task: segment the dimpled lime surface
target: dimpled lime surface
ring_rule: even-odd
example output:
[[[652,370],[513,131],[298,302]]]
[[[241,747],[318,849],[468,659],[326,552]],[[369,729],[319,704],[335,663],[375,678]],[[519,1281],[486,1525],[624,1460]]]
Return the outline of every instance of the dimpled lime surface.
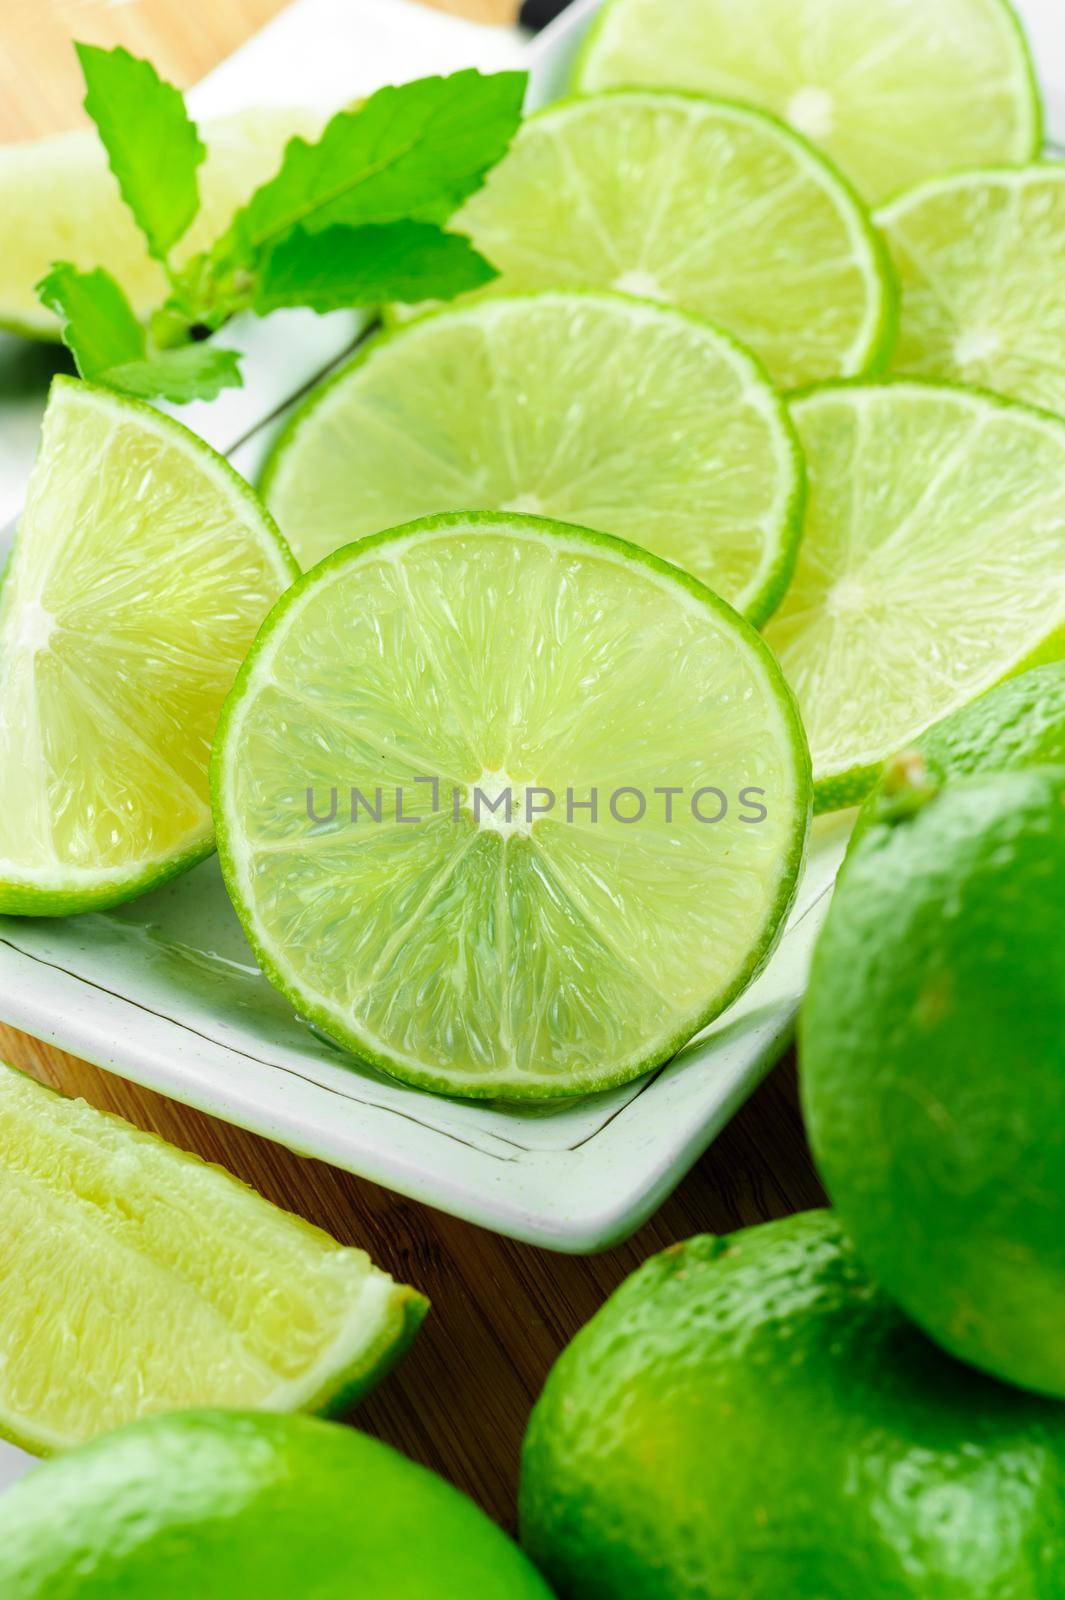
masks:
[[[1013,677],[936,724],[893,759],[861,808],[851,839],[852,850],[870,826],[882,820],[889,821],[907,801],[908,789],[928,790],[956,778],[1065,763],[1065,662],[1054,662]]]
[[[685,94],[643,91],[575,97],[527,119],[506,155],[453,220],[501,272],[488,292],[563,287],[611,288],[676,305],[718,322],[759,356],[777,382],[786,387],[865,372],[885,357],[893,329],[894,293],[885,252],[864,211],[837,173],[783,124],[752,107]]]
[[[1025,666],[1065,654],[1065,423],[1047,413],[957,387],[903,381],[880,385],[823,387],[795,402],[792,408],[807,458],[809,486],[805,522],[794,579],[765,633],[796,693],[810,741],[818,806],[824,810],[852,804],[868,792],[883,762],[934,723]]]
[[[169,1415],[131,1426],[49,1464],[7,1492],[0,1502],[0,1591],[6,1600],[474,1600],[551,1600],[547,1588],[515,1547],[471,1502],[439,1478],[365,1435],[313,1419],[264,1416],[238,1412],[195,1412]]]
[[[878,213],[878,221],[890,246],[902,292],[900,327],[891,365],[900,373],[951,378],[994,390],[1062,414],[1065,410],[1065,165],[1046,163],[1021,169],[960,173],[909,191]]]
[[[871,832],[849,859],[818,946],[801,1025],[803,1089],[812,1143],[824,1180],[872,1270],[915,1319],[955,1354],[1005,1379],[1065,1398],[1065,965],[1061,921],[1065,898],[1065,767],[958,781],[897,825]]]
[[[801,1215],[724,1238],[700,1237],[654,1258],[624,1284],[560,1358],[534,1411],[524,1449],[521,1495],[523,1541],[562,1600],[1060,1600],[1065,1544],[1065,1409],[1004,1388],[949,1360],[896,1312],[868,1279],[831,1213]]]
[[[474,507],[531,511],[621,535],[695,574],[757,624],[770,614],[787,584],[794,562],[801,515],[803,472],[799,448],[786,409],[753,358],[705,321],[668,308],[613,295],[547,292],[482,301],[437,314],[369,346],[299,409],[276,446],[263,476],[263,495],[304,567],[357,537],[430,513]]]
[[[661,84],[725,95],[767,106],[823,147],[864,194],[874,201],[938,172],[990,162],[1016,162],[1034,157],[1039,147],[1040,111],[1034,76],[1020,27],[1005,0],[702,0],[612,0],[603,9],[578,65],[577,81],[584,90],[639,84]]]
[[[770,954],[793,894],[809,818],[808,756],[791,697],[761,637],[719,598],[676,568],[612,537],[537,518],[473,511],[426,519],[343,547],[307,574],[285,596],[261,631],[224,711],[212,774],[221,859],[231,896],[267,975],[327,1033],[392,1074],[443,1092],[511,1098],[565,1096],[626,1081],[662,1061],[740,993]],[[742,802],[749,789],[761,792],[761,818]]]

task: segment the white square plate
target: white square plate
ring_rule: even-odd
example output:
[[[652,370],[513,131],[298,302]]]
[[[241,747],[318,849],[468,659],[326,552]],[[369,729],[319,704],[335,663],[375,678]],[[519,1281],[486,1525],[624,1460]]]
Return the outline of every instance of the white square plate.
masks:
[[[656,1208],[753,1088],[788,1038],[849,826],[846,817],[819,822],[798,900],[777,954],[746,995],[667,1067],[634,1085],[553,1110],[514,1109],[448,1101],[399,1085],[360,1065],[307,1027],[259,974],[226,896],[215,861],[117,911],[62,920],[0,918],[0,1016],[101,1066],[437,1207],[515,1237],[559,1250],[588,1251],[606,1247],[634,1229]],[[598,0],[581,0],[531,46],[516,31],[482,29],[397,0],[299,0],[199,87],[193,98],[196,112],[212,114],[255,101],[303,100],[330,107],[381,83],[465,65],[529,65],[536,100],[549,99],[563,84],[569,58]],[[354,315],[292,312],[226,330],[229,344],[237,331],[248,352],[246,389],[183,410],[181,416],[252,476],[279,415],[288,402],[349,349],[359,330]],[[1051,85],[1052,114],[1060,131],[1065,102],[1058,0],[1030,0],[1031,19]],[[39,396],[16,401],[0,394],[0,427],[14,418],[19,460],[0,460],[0,491],[17,507]]]

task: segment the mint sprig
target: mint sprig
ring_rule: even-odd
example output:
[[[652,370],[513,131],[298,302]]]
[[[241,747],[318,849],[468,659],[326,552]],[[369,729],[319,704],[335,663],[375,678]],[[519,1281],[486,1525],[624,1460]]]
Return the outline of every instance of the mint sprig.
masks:
[[[85,105],[103,141],[123,198],[170,283],[170,295],[143,329],[118,283],[102,269],[81,273],[68,263],[57,263],[38,286],[38,296],[60,316],[63,336],[82,375],[147,398],[206,399],[241,381],[237,355],[194,336],[247,309],[262,315],[285,306],[306,306],[318,312],[395,300],[448,299],[491,280],[496,272],[465,237],[442,226],[505,152],[520,120],[526,75],[513,72],[486,75],[470,70],[380,90],[357,107],[334,115],[317,141],[290,140],[277,173],[254,193],[211,247],[177,268],[170,257],[200,209],[198,174],[206,149],[179,91],[127,51],[77,45],[87,87]]]

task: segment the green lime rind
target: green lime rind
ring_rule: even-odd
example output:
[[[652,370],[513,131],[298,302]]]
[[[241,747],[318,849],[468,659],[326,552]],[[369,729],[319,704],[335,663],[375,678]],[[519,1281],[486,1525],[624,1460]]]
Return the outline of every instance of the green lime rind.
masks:
[[[565,310],[572,301],[640,306],[669,323],[687,323],[704,339],[708,333],[732,365],[759,394],[759,403],[771,416],[776,432],[773,448],[784,451],[787,493],[778,525],[766,539],[770,555],[741,597],[724,596],[756,627],[761,627],[781,602],[794,570],[802,527],[806,491],[805,460],[789,408],[756,355],[720,325],[682,308],[611,291],[580,288],[567,291],[543,290],[494,296],[491,305],[538,307],[557,302]],[[481,303],[431,309],[413,320],[392,325],[363,343],[352,358],[306,396],[289,417],[266,455],[256,485],[268,508],[276,508],[281,521],[281,476],[303,433],[348,381],[386,348],[393,348],[413,331],[435,321],[457,317],[476,319]],[[712,546],[712,531],[706,541]]]
[[[362,1399],[404,1355],[429,1307],[424,1297],[379,1269],[362,1250],[346,1248],[302,1218],[283,1212],[228,1172],[0,1063],[0,1204],[13,1235],[0,1272],[5,1306],[0,1363],[0,1435],[38,1455],[53,1455],[149,1412],[197,1404],[244,1404],[264,1410],[341,1414]],[[138,1313],[120,1349],[114,1343],[114,1322],[133,1303]],[[188,1346],[177,1368],[166,1361],[166,1333]],[[53,1263],[27,1300],[26,1286],[43,1260]],[[195,1241],[188,1234],[189,1217],[200,1219]]]
[[[1013,0],[987,0],[991,7],[996,10],[1017,47],[1017,62],[1024,87],[1023,102],[1027,136],[1003,159],[1020,163],[1038,159],[1046,139],[1046,113],[1041,85],[1032,47],[1023,23]],[[575,54],[569,78],[569,86],[572,93],[608,92],[589,83],[590,67],[601,39],[612,21],[614,12],[623,10],[628,0],[604,0],[592,20]],[[950,168],[974,166],[972,162],[951,161]],[[887,204],[894,196],[888,193],[877,200],[876,205]],[[632,87],[652,87],[648,84],[636,83]],[[680,87],[663,82],[663,88]],[[899,193],[911,185],[900,185]]]
[[[792,153],[798,166],[813,172],[824,191],[830,195],[838,217],[846,225],[856,262],[865,284],[868,303],[867,329],[842,356],[837,372],[823,376],[863,377],[872,375],[887,367],[898,326],[898,292],[890,254],[872,219],[871,211],[851,183],[819,148],[773,112],[738,99],[703,94],[686,89],[618,88],[589,93],[574,93],[556,100],[525,118],[524,129],[556,121],[585,106],[607,104],[610,100],[712,108],[772,132]],[[470,232],[477,244],[476,216],[494,186],[492,175],[488,184],[453,219],[455,226]],[[509,292],[505,267],[499,280],[499,292]],[[506,157],[493,177],[497,183],[506,169]],[[477,297],[492,296],[497,290],[489,284]],[[719,325],[722,320],[718,315],[710,319]],[[798,386],[784,383],[785,389]]]
[[[793,408],[831,395],[874,395],[895,392],[959,397],[981,408],[1043,425],[1065,452],[1065,419],[1055,413],[1001,394],[952,381],[889,374],[873,383],[863,380],[840,380],[808,386],[790,397]],[[871,761],[814,774],[813,803],[815,815],[859,805],[867,798],[889,760],[899,748],[899,739],[887,741],[883,755]],[[1024,649],[995,676],[973,686],[972,693],[947,705],[921,729],[915,729],[909,740],[913,741],[930,726],[1006,681],[1039,666],[1065,659],[1065,615],[1041,637]],[[783,619],[779,611],[771,621],[770,638],[774,625]],[[800,553],[809,537],[805,531],[800,542]]]
[[[906,808],[906,796],[916,789],[919,799],[960,778],[1029,769],[1034,766],[1065,765],[1065,661],[1056,661],[1013,676],[938,722],[890,760],[861,808],[848,847],[849,854],[869,829],[894,822]]]
[[[949,778],[940,790],[900,783],[892,824],[869,829],[848,858],[816,949],[799,1029],[803,1109],[819,1172],[869,1269],[905,1313],[948,1353],[1006,1383],[1065,1400],[1065,965],[1062,958],[1061,909],[1065,896],[1065,766],[1037,765]]]
[[[560,1355],[533,1410],[523,1445],[519,1503],[522,1542],[560,1595],[586,1600],[889,1600],[1057,1600],[1065,1506],[1065,1409],[993,1381],[944,1355],[901,1313],[871,1276],[834,1213],[818,1210],[722,1236],[703,1235],[669,1247],[633,1272]]]
[[[161,885],[205,859],[215,847],[209,819],[202,828],[194,832],[176,848],[134,866],[83,868],[58,863],[51,876],[59,880],[54,887],[12,874],[0,879],[0,915],[64,916],[114,906]],[[138,399],[118,395],[104,387],[60,374],[52,380],[49,405],[70,396],[80,401],[89,396],[95,405],[127,422],[143,419],[146,429],[189,460],[234,511],[236,519],[263,552],[284,586],[299,570],[274,521],[254,491],[223,457],[179,422]],[[18,533],[4,568],[2,592],[6,593],[18,569],[22,534]]]
[[[639,547],[603,532],[512,513],[444,513],[372,535],[334,552],[296,581],[268,614],[238,674],[219,719],[209,774],[219,859],[229,895],[262,971],[296,1011],[357,1057],[388,1076],[435,1093],[470,1099],[514,1102],[568,1099],[617,1087],[661,1066],[732,1003],[764,968],[779,941],[796,892],[810,826],[811,769],[808,746],[795,699],[761,634],[697,579]],[[377,549],[449,529],[466,529],[477,524],[535,532],[536,536],[587,545],[622,562],[635,562],[681,588],[735,627],[769,679],[787,732],[797,796],[807,796],[807,803],[796,805],[777,892],[763,930],[733,982],[651,1050],[593,1072],[560,1074],[558,1080],[473,1082],[443,1073],[384,1050],[311,994],[282,967],[277,951],[260,937],[254,913],[243,892],[232,818],[224,795],[228,774],[227,747],[232,729],[260,659],[283,626],[287,614],[308,590]]]

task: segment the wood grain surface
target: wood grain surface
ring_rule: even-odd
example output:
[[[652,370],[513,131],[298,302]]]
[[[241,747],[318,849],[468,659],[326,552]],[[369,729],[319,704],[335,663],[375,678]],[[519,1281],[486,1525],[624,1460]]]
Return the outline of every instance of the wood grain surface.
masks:
[[[368,1249],[383,1266],[429,1293],[434,1308],[407,1362],[359,1412],[357,1423],[444,1474],[475,1497],[504,1527],[513,1528],[519,1445],[529,1411],[555,1356],[629,1271],[650,1253],[698,1231],[724,1231],[824,1203],[804,1142],[790,1058],[775,1071],[649,1225],[622,1248],[593,1258],[561,1257],[504,1240],[138,1088],[0,1024],[0,1055],[46,1081],[227,1167],[273,1201]],[[152,58],[172,80],[188,86],[282,7],[278,0],[0,0],[0,141],[34,137],[76,124],[81,91],[70,45],[71,36],[107,45],[121,43]],[[508,21],[512,0],[446,0],[444,8],[485,21]]]

